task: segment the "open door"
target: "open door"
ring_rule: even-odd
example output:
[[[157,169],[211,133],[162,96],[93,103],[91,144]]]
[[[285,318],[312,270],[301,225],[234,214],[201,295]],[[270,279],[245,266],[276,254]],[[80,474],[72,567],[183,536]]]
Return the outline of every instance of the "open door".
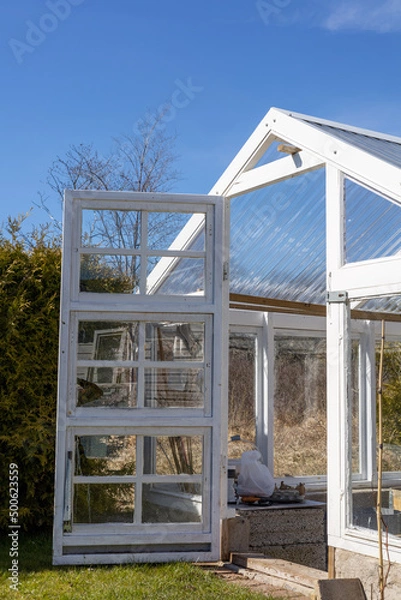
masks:
[[[228,246],[226,202],[220,197],[114,192],[73,192],[65,194],[56,466],[54,540],[54,564],[109,563],[190,560],[214,561],[220,558],[220,519],[223,489],[221,473],[226,464],[227,414],[226,406],[228,285],[227,274]],[[186,235],[193,225],[193,235]]]

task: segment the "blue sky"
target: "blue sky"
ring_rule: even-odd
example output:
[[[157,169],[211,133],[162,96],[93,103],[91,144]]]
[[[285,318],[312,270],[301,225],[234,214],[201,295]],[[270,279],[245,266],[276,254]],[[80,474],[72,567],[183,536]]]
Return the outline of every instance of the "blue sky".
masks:
[[[356,125],[401,136],[401,0],[205,0],[201,2],[152,0],[19,0],[2,3],[0,25],[1,48],[0,145],[1,183],[0,224],[9,216],[25,213],[38,201],[38,191],[49,195],[48,206],[54,218],[60,219],[61,205],[45,186],[47,170],[57,155],[64,155],[70,144],[91,143],[102,153],[107,153],[115,136],[132,132],[137,121],[149,111],[154,112],[178,99],[167,126],[169,132],[177,134],[176,150],[180,157],[176,164],[184,178],[174,187],[177,192],[207,193],[266,112],[273,106]],[[48,216],[35,206],[27,223],[44,223]]]

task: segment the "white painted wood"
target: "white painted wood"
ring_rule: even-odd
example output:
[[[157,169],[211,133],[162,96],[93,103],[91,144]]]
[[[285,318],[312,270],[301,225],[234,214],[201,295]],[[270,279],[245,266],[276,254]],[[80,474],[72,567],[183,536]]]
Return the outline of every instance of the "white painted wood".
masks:
[[[274,384],[274,364],[275,350],[274,335],[275,315],[271,314],[265,314],[265,319],[263,331],[263,343],[262,347],[263,357],[263,380],[264,400],[265,410],[264,412],[263,433],[265,437],[267,433],[267,466],[274,477]]]
[[[231,188],[236,180],[244,171],[252,169],[262,157],[271,144],[278,138],[271,132],[271,128],[268,121],[269,112],[267,114],[262,120],[228,166],[216,183],[209,192],[210,195],[217,195],[227,197],[228,190]]]
[[[175,542],[201,544],[205,547],[195,554],[197,559],[216,560],[220,558],[220,526],[221,508],[222,473],[226,468],[227,412],[228,278],[223,279],[223,266],[227,263],[229,241],[227,201],[212,197],[88,192],[71,192],[66,195],[66,212],[64,241],[62,323],[61,328],[56,490],[54,540],[54,564],[85,564],[88,552],[71,555],[64,554],[63,548],[77,546],[76,531],[92,535],[93,546],[109,544],[106,533],[126,531],[126,524],[109,524],[78,526],[72,522],[72,533],[63,533],[63,519],[66,452],[74,453],[74,435],[116,435],[133,434],[137,436],[136,474],[131,476],[72,476],[72,483],[131,483],[136,485],[135,521],[127,527],[133,532],[130,543],[134,544],[140,531],[143,545]],[[88,294],[79,292],[79,256],[89,251],[81,245],[81,206],[89,209],[140,209],[145,211],[142,227],[142,243],[146,237],[146,209],[206,214],[205,251],[200,253],[179,249],[166,249],[166,259],[188,256],[206,257],[205,296],[153,296],[134,294],[128,298],[110,294]],[[140,397],[144,396],[144,370],[149,368],[202,368],[205,372],[205,406],[201,409],[146,409],[139,400],[138,408],[119,409],[75,407],[75,384],[77,367],[133,367],[138,369],[138,386]],[[139,322],[139,355],[132,361],[105,361],[85,359],[77,361],[77,342],[78,324],[79,320],[117,322],[124,320]],[[141,484],[170,484],[178,482],[202,484],[202,521],[198,523],[141,523]],[[144,461],[143,436],[157,436],[203,435],[204,466],[202,475],[147,475],[143,473]],[[166,361],[144,360],[145,322],[157,322],[161,319],[174,322],[205,323],[204,359],[195,361]],[[154,553],[108,554],[93,554],[90,563],[139,562],[145,560],[162,561],[194,557],[195,553],[186,548],[181,552],[159,552],[157,546]],[[139,253],[142,259],[164,253],[150,250],[143,243]],[[109,254],[108,248],[102,248],[100,253]],[[164,496],[171,495],[171,490],[163,492]]]
[[[205,551],[193,552],[185,549],[181,552],[173,552],[173,551],[161,553],[121,553],[92,554],[88,553],[76,555],[74,554],[58,557],[54,557],[53,563],[55,566],[70,565],[116,564],[161,563],[182,561],[191,562],[215,562],[214,553]]]
[[[294,155],[279,159],[273,162],[244,172],[238,176],[232,186],[227,189],[225,196],[231,198],[259,189],[267,185],[271,185],[313,170],[323,167],[325,162],[314,156],[302,151]]]
[[[138,535],[133,534],[132,529],[124,531],[124,527],[120,525],[120,531],[117,533],[108,532],[108,527],[101,524],[98,527],[99,531],[105,531],[104,540],[105,545],[117,545],[146,544],[150,541],[144,530]],[[98,544],[98,536],[91,534],[87,527],[82,527],[76,526],[77,532],[73,535],[65,535],[64,544],[66,547],[77,546],[90,546]],[[199,530],[187,533],[177,532],[173,532],[169,537],[170,543],[197,543],[211,540],[211,535],[200,534]],[[152,533],[153,538],[160,538],[160,534]]]
[[[311,152],[348,175],[396,202],[401,205],[401,184],[400,169],[393,165],[341,140],[334,138],[328,133],[310,123],[301,121],[275,109],[271,109],[265,117],[273,134],[284,139],[288,142]]]
[[[349,263],[338,269],[332,270],[332,289],[339,290],[347,290],[350,299],[373,297],[378,297],[384,295],[393,295],[401,293],[401,257],[399,256],[381,258],[360,262]]]
[[[345,495],[349,492],[347,458],[349,454],[348,421],[349,373],[350,369],[349,354],[349,323],[348,308],[345,303],[327,303],[327,450],[329,459],[327,466],[327,486],[328,536],[341,536],[345,524],[346,514]],[[326,236],[327,290],[332,290],[332,271],[341,267],[344,262],[344,243],[345,239],[344,214],[344,196],[343,175],[329,164],[326,168]]]
[[[375,325],[368,321],[363,322],[364,332],[361,336],[360,353],[360,366],[359,389],[360,396],[359,411],[360,464],[360,470],[363,479],[373,482],[377,476],[376,461],[376,384],[375,361]]]

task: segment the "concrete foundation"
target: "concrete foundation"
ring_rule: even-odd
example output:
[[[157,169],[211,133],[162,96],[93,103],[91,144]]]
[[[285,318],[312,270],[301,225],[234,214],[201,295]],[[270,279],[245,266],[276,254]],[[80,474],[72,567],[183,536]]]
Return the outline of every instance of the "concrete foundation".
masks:
[[[378,563],[377,559],[340,549],[332,549],[334,556],[334,561],[335,575],[336,579],[341,578],[349,578],[356,577],[360,579],[363,585],[367,598],[371,598],[375,599],[380,597],[378,585]],[[384,596],[386,600],[400,600],[401,596],[401,565],[397,564],[391,564],[387,583]],[[388,563],[385,563],[384,572],[386,575],[388,567]]]

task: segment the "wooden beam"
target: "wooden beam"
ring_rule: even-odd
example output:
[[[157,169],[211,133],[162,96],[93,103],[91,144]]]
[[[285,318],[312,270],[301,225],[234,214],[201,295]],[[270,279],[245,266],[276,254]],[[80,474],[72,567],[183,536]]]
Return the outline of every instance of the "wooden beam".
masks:
[[[326,306],[317,304],[298,302],[267,298],[249,295],[230,293],[230,308],[236,309],[294,314],[314,316],[326,316]],[[367,310],[357,310],[351,310],[351,319],[379,321],[383,320],[391,322],[401,322],[401,314],[393,313],[366,311]]]
[[[324,161],[306,152],[302,151],[246,171],[239,175],[233,184],[227,190],[225,196],[230,198],[259,189],[319,168],[324,167]]]

